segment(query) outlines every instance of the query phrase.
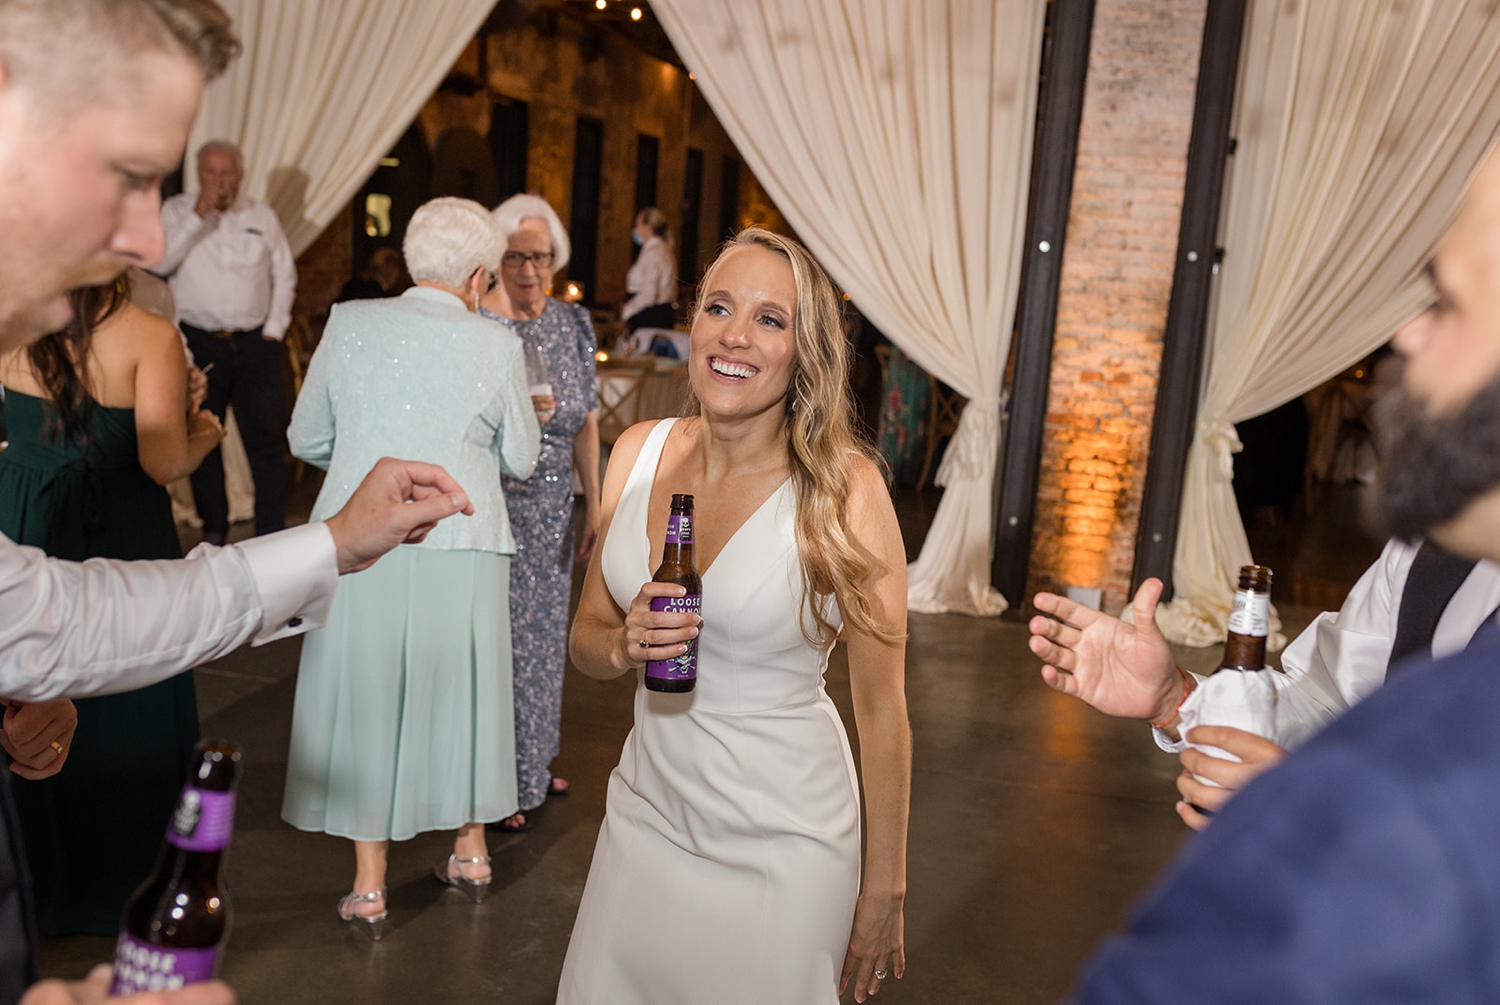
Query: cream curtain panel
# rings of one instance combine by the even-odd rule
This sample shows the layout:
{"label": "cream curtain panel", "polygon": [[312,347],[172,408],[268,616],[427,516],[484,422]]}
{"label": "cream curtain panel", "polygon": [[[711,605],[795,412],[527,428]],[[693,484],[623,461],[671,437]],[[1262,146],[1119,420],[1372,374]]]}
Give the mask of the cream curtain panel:
{"label": "cream curtain panel", "polygon": [[654,0],[653,8],[729,135],[787,219],[866,316],[911,357],[970,400],[936,477],[946,490],[921,553],[909,571],[909,605],[912,610],[998,615],[1007,603],[989,584],[1001,385],[1016,305],[1026,212],[1045,0]]}
{"label": "cream curtain panel", "polygon": [[242,190],[268,203],[277,212],[295,255],[304,251],[355,193],[411,122],[495,5],[493,0],[219,0],[231,16],[246,49],[226,74],[207,89],[202,112],[191,135],[185,181],[191,191],[197,187],[192,155],[207,139],[228,138],[243,148],[248,172]]}
{"label": "cream curtain panel", "polygon": [[1490,147],[1500,124],[1500,14],[1492,0],[1251,0],[1248,13],[1237,117],[1238,146],[1228,195],[1225,246],[1207,381],[1187,466],[1174,564],[1174,599],[1157,617],[1169,640],[1199,647],[1223,640],[1238,568],[1252,559],[1233,495],[1231,454],[1240,448],[1233,426],[1304,393],[1345,369],[1381,344],[1431,296],[1422,272],[1471,173]]}

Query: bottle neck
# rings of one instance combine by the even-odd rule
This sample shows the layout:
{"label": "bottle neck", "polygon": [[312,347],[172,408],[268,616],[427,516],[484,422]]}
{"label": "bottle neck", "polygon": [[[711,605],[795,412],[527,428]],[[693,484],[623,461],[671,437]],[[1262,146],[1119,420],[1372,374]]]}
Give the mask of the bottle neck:
{"label": "bottle neck", "polygon": [[662,558],[663,563],[674,562],[691,566],[693,561],[694,549],[694,538],[693,517],[691,513],[683,513],[673,512],[669,517]]}

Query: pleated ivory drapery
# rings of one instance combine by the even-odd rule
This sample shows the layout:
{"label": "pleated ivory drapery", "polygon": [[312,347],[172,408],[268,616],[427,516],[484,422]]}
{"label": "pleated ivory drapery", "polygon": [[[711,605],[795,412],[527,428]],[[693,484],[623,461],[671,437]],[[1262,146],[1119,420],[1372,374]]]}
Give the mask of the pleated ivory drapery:
{"label": "pleated ivory drapery", "polygon": [[305,250],[360,187],[406,129],[493,8],[494,0],[222,0],[246,49],[206,91],[203,109],[191,135],[185,181],[190,191],[198,188],[193,153],[206,140],[224,137],[242,146],[248,171],[241,190],[268,203],[277,212],[295,255]]}
{"label": "pleated ivory drapery", "polygon": [[1046,0],[654,0],[653,8],[730,137],[789,222],[863,313],[908,355],[969,399],[936,478],[946,489],[918,560],[908,569],[911,610],[999,615],[1007,603],[989,584],[1001,384],[1017,299]]}
{"label": "pleated ivory drapery", "polygon": [[1224,242],[1226,249],[1211,336],[1211,361],[1186,472],[1173,570],[1175,599],[1158,610],[1158,622],[1171,641],[1200,646],[1223,641],[1238,569],[1252,557],[1233,494],[1232,455],[1240,446],[1233,425],[1299,396],[1347,368],[1382,344],[1432,296],[1423,271],[1473,170],[1489,149],[1500,126],[1500,14],[1491,0],[1251,0],[1248,13]]}

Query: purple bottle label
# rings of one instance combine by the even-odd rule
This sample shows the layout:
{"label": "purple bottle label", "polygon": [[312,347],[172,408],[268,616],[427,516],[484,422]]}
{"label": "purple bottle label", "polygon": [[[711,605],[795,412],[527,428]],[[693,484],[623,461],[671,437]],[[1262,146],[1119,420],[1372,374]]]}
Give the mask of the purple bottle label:
{"label": "purple bottle label", "polygon": [[693,544],[693,538],[692,515],[670,515],[667,526],[665,542],[669,544],[676,544],[689,545]]}
{"label": "purple bottle label", "polygon": [[[646,665],[646,676],[663,680],[682,681],[696,679],[697,638],[688,640],[686,652],[670,660],[649,660]],[[700,614],[702,595],[688,595],[683,597],[663,597],[653,598],[650,605],[653,612],[685,613]]]}
{"label": "purple bottle label", "polygon": [[174,847],[193,852],[209,852],[222,850],[228,846],[233,832],[235,797],[234,792],[212,791],[188,785],[183,790],[167,828],[166,838]]}
{"label": "purple bottle label", "polygon": [[184,949],[154,946],[121,931],[117,944],[110,995],[125,995],[143,992],[155,992],[175,990],[189,984],[210,980],[214,976],[218,954],[218,948]]}

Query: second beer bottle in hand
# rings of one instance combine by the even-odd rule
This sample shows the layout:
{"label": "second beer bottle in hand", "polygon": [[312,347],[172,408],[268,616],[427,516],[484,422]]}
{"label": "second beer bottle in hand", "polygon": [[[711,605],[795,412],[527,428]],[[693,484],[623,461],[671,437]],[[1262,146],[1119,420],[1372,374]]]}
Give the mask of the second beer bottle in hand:
{"label": "second beer bottle in hand", "polygon": [[[680,597],[652,598],[651,611],[700,614],[703,584],[694,564],[693,508],[695,498],[690,494],[673,494],[667,527],[662,561],[653,577],[653,581],[678,584],[685,588],[687,595]],[[672,659],[647,661],[644,686],[653,691],[679,693],[694,690],[697,673],[697,639],[690,639],[686,645],[686,651]]]}

